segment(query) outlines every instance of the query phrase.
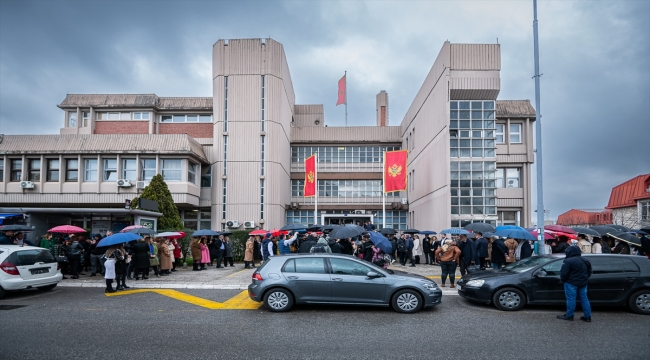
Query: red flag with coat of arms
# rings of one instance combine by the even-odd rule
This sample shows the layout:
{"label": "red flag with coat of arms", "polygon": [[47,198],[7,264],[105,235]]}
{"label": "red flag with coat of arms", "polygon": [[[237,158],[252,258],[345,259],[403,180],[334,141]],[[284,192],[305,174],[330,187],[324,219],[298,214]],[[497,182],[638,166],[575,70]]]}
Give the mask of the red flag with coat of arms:
{"label": "red flag with coat of arms", "polygon": [[384,153],[384,192],[388,193],[392,192],[403,191],[407,189],[407,158],[408,150],[399,150],[397,151],[388,151]]}
{"label": "red flag with coat of arms", "polygon": [[344,75],[338,82],[338,99],[336,104],[337,106],[341,104],[346,104],[346,75]]}
{"label": "red flag with coat of arms", "polygon": [[312,197],[316,195],[316,181],[317,183],[316,176],[316,157],[317,156],[313,155],[306,159],[305,160],[305,177],[304,188],[303,192],[305,197]]}

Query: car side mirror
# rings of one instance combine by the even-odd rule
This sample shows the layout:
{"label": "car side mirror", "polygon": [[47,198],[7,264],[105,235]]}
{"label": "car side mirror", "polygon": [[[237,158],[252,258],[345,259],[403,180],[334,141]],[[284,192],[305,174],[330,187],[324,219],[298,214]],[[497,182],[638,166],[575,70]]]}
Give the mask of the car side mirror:
{"label": "car side mirror", "polygon": [[381,276],[379,273],[372,271],[371,271],[367,273],[367,277],[370,278],[377,278]]}
{"label": "car side mirror", "polygon": [[544,270],[540,270],[533,275],[536,277],[546,277],[547,275],[547,274]]}

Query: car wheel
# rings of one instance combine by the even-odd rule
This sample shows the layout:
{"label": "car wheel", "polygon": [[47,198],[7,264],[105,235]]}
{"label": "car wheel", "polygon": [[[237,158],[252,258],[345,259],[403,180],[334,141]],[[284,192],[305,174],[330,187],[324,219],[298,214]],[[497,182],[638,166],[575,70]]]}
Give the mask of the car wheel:
{"label": "car wheel", "polygon": [[266,308],[270,311],[275,312],[284,312],[289,310],[293,305],[293,298],[292,294],[288,291],[284,289],[278,288],[269,290],[264,297],[264,304]]}
{"label": "car wheel", "polygon": [[496,308],[500,310],[507,311],[516,311],[522,309],[526,302],[525,296],[520,290],[513,288],[504,288],[498,290],[493,296],[492,300]]}
{"label": "car wheel", "polygon": [[395,311],[403,313],[414,313],[420,310],[423,305],[423,301],[421,295],[416,291],[407,289],[399,291],[393,296],[392,301],[392,306]]}
{"label": "car wheel", "polygon": [[39,287],[36,289],[43,291],[49,291],[53,289],[58,285],[56,284],[52,284],[50,285]]}
{"label": "car wheel", "polygon": [[0,299],[4,298],[4,297],[6,294],[6,290],[4,290],[1,286],[0,288]]}
{"label": "car wheel", "polygon": [[632,311],[639,314],[650,315],[650,289],[645,289],[640,291],[636,292],[630,297],[628,301],[628,305]]}

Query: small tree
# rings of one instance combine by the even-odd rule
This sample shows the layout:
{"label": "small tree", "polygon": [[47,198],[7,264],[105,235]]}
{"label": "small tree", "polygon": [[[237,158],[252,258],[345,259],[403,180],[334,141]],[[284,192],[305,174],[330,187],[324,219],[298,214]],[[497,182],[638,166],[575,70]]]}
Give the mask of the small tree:
{"label": "small tree", "polygon": [[163,214],[158,220],[157,229],[174,230],[179,230],[184,228],[177,208],[167,185],[163,179],[162,175],[156,174],[152,179],[149,185],[145,188],[140,196],[133,199],[131,203],[131,208],[134,209],[138,207],[139,199],[141,198],[158,202],[158,211]]}

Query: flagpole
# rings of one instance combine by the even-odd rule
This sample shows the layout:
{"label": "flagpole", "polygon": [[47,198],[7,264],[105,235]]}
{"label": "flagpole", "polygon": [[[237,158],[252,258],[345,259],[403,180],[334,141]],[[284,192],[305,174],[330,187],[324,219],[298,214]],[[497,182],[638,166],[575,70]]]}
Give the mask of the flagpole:
{"label": "flagpole", "polygon": [[345,125],[347,128],[348,124],[348,112],[347,105],[348,107],[347,100],[347,89],[348,91],[347,84],[347,71],[344,72],[345,84]]}
{"label": "flagpole", "polygon": [[318,172],[317,167],[318,169],[317,160],[318,162],[317,154],[319,153],[314,154],[315,157],[314,162],[314,166],[315,180],[314,178],[315,186],[315,197],[314,218],[314,224],[320,224],[317,220],[318,199],[318,190],[319,192],[318,185],[318,178],[317,174]]}
{"label": "flagpole", "polygon": [[385,217],[386,209],[386,198],[385,185],[386,187],[385,180],[385,170],[386,152],[384,152],[383,157],[382,179],[382,211],[383,213],[382,218],[382,228],[386,228],[386,215]]}

